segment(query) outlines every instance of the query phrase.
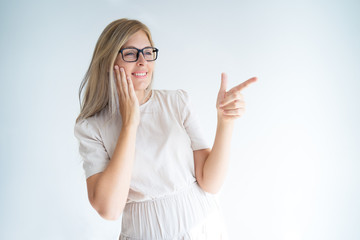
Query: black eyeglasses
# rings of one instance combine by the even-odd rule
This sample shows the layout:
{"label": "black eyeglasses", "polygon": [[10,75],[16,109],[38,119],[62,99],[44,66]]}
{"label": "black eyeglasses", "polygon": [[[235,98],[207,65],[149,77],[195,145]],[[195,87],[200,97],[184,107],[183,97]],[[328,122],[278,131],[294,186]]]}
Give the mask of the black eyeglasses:
{"label": "black eyeglasses", "polygon": [[146,47],[142,49],[138,49],[133,47],[128,47],[130,48],[124,48],[119,51],[120,54],[121,52],[122,58],[125,62],[136,62],[138,59],[140,52],[142,53],[146,61],[154,61],[157,59],[158,55],[158,49],[153,47]]}

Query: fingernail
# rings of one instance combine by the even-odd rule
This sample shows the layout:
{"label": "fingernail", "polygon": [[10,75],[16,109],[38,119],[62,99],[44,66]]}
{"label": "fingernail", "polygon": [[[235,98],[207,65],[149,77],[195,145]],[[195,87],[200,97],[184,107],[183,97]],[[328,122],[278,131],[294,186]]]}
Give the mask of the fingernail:
{"label": "fingernail", "polygon": [[113,67],[116,69],[118,69],[118,66],[116,65]]}

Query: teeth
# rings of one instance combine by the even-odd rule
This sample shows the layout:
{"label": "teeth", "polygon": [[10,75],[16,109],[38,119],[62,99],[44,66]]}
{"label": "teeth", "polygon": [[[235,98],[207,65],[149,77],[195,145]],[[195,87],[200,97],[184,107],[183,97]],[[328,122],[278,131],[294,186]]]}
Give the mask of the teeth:
{"label": "teeth", "polygon": [[145,76],[147,74],[145,73],[136,73],[133,75],[138,76]]}

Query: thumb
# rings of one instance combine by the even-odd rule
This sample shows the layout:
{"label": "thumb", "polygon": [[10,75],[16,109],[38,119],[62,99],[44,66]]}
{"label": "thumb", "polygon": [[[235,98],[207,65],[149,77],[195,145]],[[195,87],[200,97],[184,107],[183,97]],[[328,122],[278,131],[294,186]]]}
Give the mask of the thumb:
{"label": "thumb", "polygon": [[227,77],[226,73],[222,73],[221,76],[221,84],[219,92],[225,93],[226,92],[227,84]]}
{"label": "thumb", "polygon": [[217,106],[219,105],[221,101],[225,98],[227,85],[227,75],[224,73],[222,73],[221,76],[221,83],[220,88],[218,94],[217,102]]}

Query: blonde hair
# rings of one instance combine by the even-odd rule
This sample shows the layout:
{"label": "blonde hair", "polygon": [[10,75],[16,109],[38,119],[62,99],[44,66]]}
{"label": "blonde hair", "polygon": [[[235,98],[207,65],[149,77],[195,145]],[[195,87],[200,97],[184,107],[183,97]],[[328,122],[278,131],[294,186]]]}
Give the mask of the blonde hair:
{"label": "blonde hair", "polygon": [[[150,42],[151,46],[154,46],[150,31],[147,26],[137,20],[132,20],[124,18],[112,22],[104,29],[97,42],[90,65],[81,83],[79,90],[80,113],[76,120],[77,123],[80,119],[85,119],[92,116],[106,108],[107,108],[112,117],[118,110],[117,103],[117,93],[113,67],[119,51],[132,35],[141,30],[145,32]],[[81,94],[85,87],[85,91],[81,102]]]}

